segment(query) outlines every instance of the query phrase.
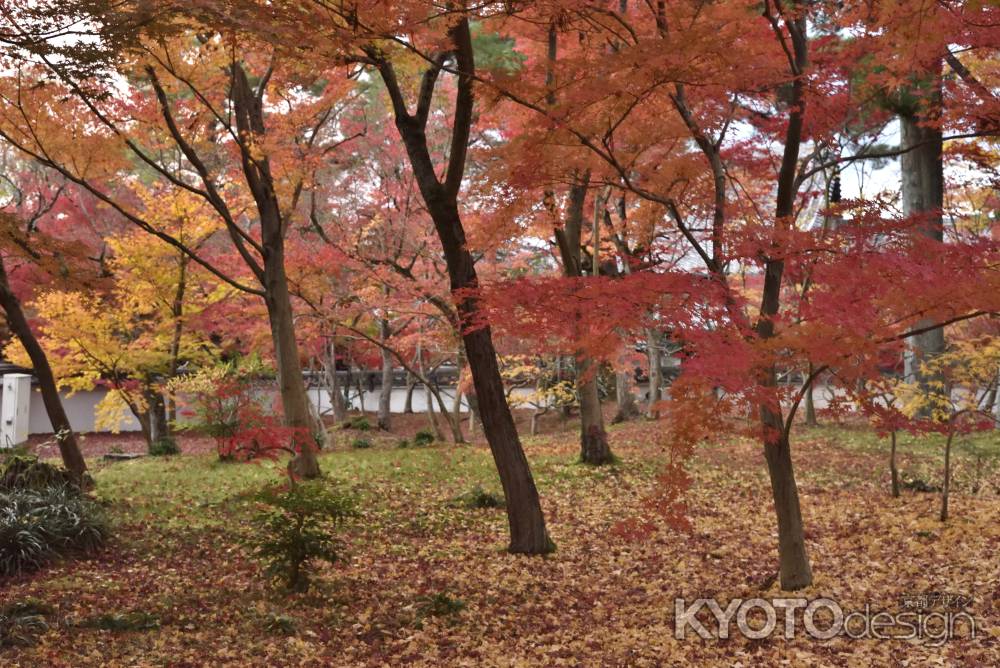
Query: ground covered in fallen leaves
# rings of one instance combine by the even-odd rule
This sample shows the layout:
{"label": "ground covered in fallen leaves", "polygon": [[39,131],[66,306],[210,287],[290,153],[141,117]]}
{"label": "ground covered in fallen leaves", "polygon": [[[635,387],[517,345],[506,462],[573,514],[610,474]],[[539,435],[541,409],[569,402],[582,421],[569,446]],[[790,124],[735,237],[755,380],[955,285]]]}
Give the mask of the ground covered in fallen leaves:
{"label": "ground covered in fallen leaves", "polygon": [[[463,501],[474,488],[500,492],[485,444],[398,448],[399,434],[367,434],[374,448],[351,449],[356,432],[338,432],[336,446],[321,459],[326,474],[357,490],[360,514],[343,530],[347,548],[341,563],[321,566],[311,592],[289,595],[268,581],[240,543],[253,511],[249,493],[280,478],[273,464],[224,464],[207,454],[96,464],[97,492],[114,520],[115,539],[97,558],[55,565],[37,574],[0,582],[0,606],[33,599],[51,606],[48,629],[32,647],[0,650],[0,666],[578,666],[854,666],[1000,666],[1000,485],[995,437],[956,447],[956,480],[948,523],[938,522],[939,494],[906,489],[898,500],[889,496],[886,443],[865,429],[844,427],[798,430],[794,450],[815,584],[800,595],[833,598],[846,610],[900,610],[904,598],[935,591],[971,596],[968,607],[979,625],[975,639],[959,638],[940,644],[925,641],[783,638],[779,632],[766,639],[674,637],[675,598],[777,598],[775,530],[763,460],[757,445],[737,439],[702,445],[688,465],[694,482],[686,497],[690,530],[661,527],[637,537],[615,530],[645,507],[667,454],[657,443],[657,424],[640,420],[611,428],[610,435],[619,463],[598,469],[576,464],[576,435],[571,422],[525,441],[557,552],[544,558],[505,554],[506,522],[503,509],[471,508]],[[940,450],[933,441],[900,440],[901,467],[910,488],[939,482]],[[101,618],[131,620],[128,630],[101,630]]]}

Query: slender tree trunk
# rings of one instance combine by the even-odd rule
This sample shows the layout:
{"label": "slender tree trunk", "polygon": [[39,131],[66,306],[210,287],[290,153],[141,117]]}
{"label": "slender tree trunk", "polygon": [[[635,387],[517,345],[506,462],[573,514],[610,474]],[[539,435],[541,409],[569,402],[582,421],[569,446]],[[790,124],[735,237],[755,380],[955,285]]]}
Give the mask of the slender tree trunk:
{"label": "slender tree trunk", "polygon": [[404,406],[403,410],[404,414],[411,414],[414,412],[412,403],[414,390],[416,385],[416,380],[413,374],[407,371],[406,378],[406,390]]}
{"label": "slender tree trunk", "polygon": [[949,509],[950,476],[951,472],[950,467],[950,457],[954,434],[954,429],[950,429],[947,436],[944,460],[943,485],[942,488],[941,509],[939,518],[941,522],[947,521]]}
{"label": "slender tree trunk", "polygon": [[805,422],[807,426],[814,427],[818,425],[815,408],[814,399],[814,383],[810,379],[814,371],[813,363],[809,362],[807,370],[806,383],[804,400],[805,406]]}
{"label": "slender tree trunk", "polygon": [[616,372],[615,376],[616,380],[616,413],[612,420],[612,424],[617,424],[628,420],[638,415],[639,410],[636,404],[635,397],[631,390],[632,384],[632,375],[628,370]]}
{"label": "slender tree trunk", "polygon": [[650,419],[659,419],[660,413],[656,405],[660,402],[662,383],[660,334],[652,328],[647,330],[647,345],[649,373],[649,386],[646,416]]}
{"label": "slender tree trunk", "polygon": [[340,423],[346,419],[347,411],[347,400],[344,393],[340,387],[340,383],[337,371],[335,341],[332,335],[329,344],[326,348],[324,363],[324,369],[326,374],[328,395],[330,400],[334,421]]}
{"label": "slender tree trunk", "polygon": [[[381,347],[381,361],[382,365],[381,378],[381,384],[378,403],[377,416],[377,425],[379,429],[387,431],[391,429],[391,397],[393,381],[393,361],[391,353],[387,347]],[[383,344],[387,344],[390,332],[388,321],[383,319],[380,323],[380,337]]]}
{"label": "slender tree trunk", "polygon": [[538,554],[552,552],[554,546],[547,532],[538,493],[505,396],[490,327],[481,323],[477,296],[469,293],[480,286],[458,209],[457,199],[463,177],[474,109],[473,82],[475,67],[471,35],[467,17],[461,17],[449,30],[458,78],[450,152],[444,182],[440,181],[430,154],[425,131],[431,95],[443,63],[434,62],[425,73],[416,112],[410,114],[394,71],[389,61],[378,60],[377,65],[393,104],[396,125],[403,140],[414,175],[442,246],[453,293],[463,330],[462,337],[486,435],[504,490],[510,534],[509,552]]}
{"label": "slender tree trunk", "polygon": [[900,489],[896,455],[897,451],[897,435],[894,428],[890,433],[891,442],[890,459],[890,468],[892,492],[892,496],[897,499],[900,495]]}
{"label": "slender tree trunk", "polygon": [[19,300],[10,288],[2,257],[0,257],[0,305],[3,309],[8,326],[27,352],[37,379],[45,408],[54,432],[64,466],[76,479],[84,483],[88,481],[86,464],[60,398],[57,385],[46,355],[32,331]]}
{"label": "slender tree trunk", "polygon": [[[788,592],[812,585],[812,573],[805,545],[804,530],[791,455],[791,447],[776,393],[777,381],[774,364],[758,370],[758,387],[774,397],[765,396],[760,402],[759,411],[764,453],[768,468],[778,526],[780,587]],[[793,81],[783,153],[778,175],[774,224],[776,232],[789,229],[794,224],[797,170],[804,125],[805,97],[802,76]],[[767,257],[764,266],[764,281],[759,315],[755,328],[756,336],[765,341],[775,336],[775,323],[780,307],[784,260],[779,257]],[[794,68],[802,72],[808,64],[807,37],[807,23],[804,15],[790,21],[788,27],[792,45]]]}

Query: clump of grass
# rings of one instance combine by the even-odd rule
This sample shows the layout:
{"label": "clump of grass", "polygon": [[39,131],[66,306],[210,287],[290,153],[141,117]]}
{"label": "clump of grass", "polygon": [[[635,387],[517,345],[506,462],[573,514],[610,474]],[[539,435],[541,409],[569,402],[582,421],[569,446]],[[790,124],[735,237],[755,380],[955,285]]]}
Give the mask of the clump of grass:
{"label": "clump of grass", "polygon": [[415,613],[415,621],[418,628],[422,627],[423,620],[428,617],[453,619],[465,609],[466,603],[460,599],[451,597],[444,591],[431,595],[418,596]]}
{"label": "clump of grass", "polygon": [[486,490],[481,485],[477,485],[469,491],[456,498],[456,500],[460,506],[470,510],[475,509],[502,508],[506,506],[505,500],[502,494],[499,495]]}
{"label": "clump of grass", "polygon": [[351,447],[355,449],[368,449],[372,447],[372,444],[370,440],[365,438],[355,438],[351,443]]}
{"label": "clump of grass", "polygon": [[61,485],[38,489],[22,488],[0,493],[0,576],[8,576],[35,571],[57,558],[89,553],[97,550],[105,543],[109,530],[105,517],[98,505],[80,492],[79,488],[71,485]]}
{"label": "clump of grass", "polygon": [[433,444],[435,440],[434,434],[429,431],[424,429],[417,432],[412,440],[415,447],[424,447]]}
{"label": "clump of grass", "polygon": [[160,622],[156,616],[143,611],[134,611],[122,613],[105,613],[76,621],[73,626],[84,628],[89,628],[113,631],[138,631],[153,630],[159,628]]}
{"label": "clump of grass", "polygon": [[352,429],[360,431],[368,431],[371,429],[371,425],[367,417],[362,415],[350,418],[342,423],[342,428],[346,430]]}
{"label": "clump of grass", "polygon": [[44,617],[52,613],[51,606],[32,599],[10,603],[0,609],[0,648],[18,646],[23,647],[32,645],[36,642],[37,636],[48,630],[49,625]]}

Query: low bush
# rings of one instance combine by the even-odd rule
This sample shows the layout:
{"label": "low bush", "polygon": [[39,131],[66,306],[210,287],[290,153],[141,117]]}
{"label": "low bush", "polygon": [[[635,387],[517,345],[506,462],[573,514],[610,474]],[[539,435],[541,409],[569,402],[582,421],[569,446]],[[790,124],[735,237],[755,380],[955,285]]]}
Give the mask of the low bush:
{"label": "low bush", "polygon": [[73,627],[90,628],[114,631],[138,631],[153,630],[160,627],[160,620],[155,616],[143,611],[136,611],[123,613],[106,613],[82,619],[73,623]]}
{"label": "low bush", "polygon": [[371,441],[365,438],[356,438],[351,442],[351,446],[356,449],[367,449],[372,447]]}
{"label": "low bush", "polygon": [[33,600],[10,603],[0,609],[0,648],[19,646],[23,647],[34,644],[38,635],[48,630],[49,626],[45,618],[52,610],[50,606]]}
{"label": "low bush", "polygon": [[367,417],[363,415],[350,418],[342,423],[342,428],[346,430],[350,430],[352,429],[360,431],[368,431],[371,429],[371,425]]}
{"label": "low bush", "polygon": [[8,491],[24,489],[35,490],[41,490],[55,486],[65,486],[76,485],[73,476],[67,470],[39,461],[36,456],[16,455],[7,458],[0,469],[0,491]]}
{"label": "low bush", "polygon": [[105,543],[108,533],[107,524],[103,513],[97,504],[81,493],[78,487],[70,485],[58,485],[39,489],[24,487],[0,492],[0,576],[9,576],[34,571],[57,558],[94,552]]}
{"label": "low bush", "polygon": [[354,497],[326,480],[312,480],[298,483],[290,487],[266,488],[255,497],[261,508],[254,520],[255,530],[246,541],[255,556],[263,562],[269,575],[280,581],[288,590],[300,592],[308,590],[310,583],[308,568],[316,561],[336,562],[342,546],[334,534],[346,518],[354,514]]}
{"label": "low bush", "polygon": [[434,443],[435,439],[434,434],[427,430],[420,430],[414,435],[413,442],[414,446],[420,447],[429,445]]}
{"label": "low bush", "polygon": [[167,437],[159,440],[149,446],[148,451],[149,455],[154,456],[171,456],[180,454],[181,451],[175,439],[171,437]]}
{"label": "low bush", "polygon": [[502,508],[506,505],[504,497],[485,490],[479,484],[471,490],[459,496],[456,500],[460,506],[470,509]]}

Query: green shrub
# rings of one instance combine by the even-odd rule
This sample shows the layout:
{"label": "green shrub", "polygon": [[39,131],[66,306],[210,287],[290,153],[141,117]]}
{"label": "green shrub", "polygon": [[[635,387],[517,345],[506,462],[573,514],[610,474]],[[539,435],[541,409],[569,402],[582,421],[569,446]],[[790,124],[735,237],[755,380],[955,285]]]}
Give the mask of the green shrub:
{"label": "green shrub", "polygon": [[270,613],[266,616],[264,625],[267,630],[272,632],[279,633],[286,635],[293,635],[297,632],[298,626],[298,620],[290,615],[275,613]]}
{"label": "green shrub", "polygon": [[160,622],[158,618],[146,612],[138,611],[122,613],[107,613],[83,619],[74,623],[74,627],[91,628],[115,631],[136,631],[153,630],[160,627]]}
{"label": "green shrub", "polygon": [[369,431],[371,428],[371,424],[366,416],[362,415],[351,418],[342,423],[342,428],[346,430],[355,429],[361,431]]}
{"label": "green shrub", "polygon": [[42,490],[55,486],[75,486],[75,482],[71,473],[59,467],[39,461],[37,457],[25,455],[15,455],[7,458],[0,469],[0,491],[8,491],[24,489],[35,490]]}
{"label": "green shrub", "polygon": [[425,617],[433,617],[452,618],[458,615],[466,606],[462,600],[451,597],[442,591],[435,594],[418,597],[415,612],[415,622],[417,627],[422,628]]}
{"label": "green shrub", "polygon": [[36,570],[59,557],[93,552],[105,543],[108,532],[106,521],[99,507],[75,486],[62,485],[36,490],[24,488],[0,492],[0,576],[8,576]]}
{"label": "green shrub", "polygon": [[415,435],[413,439],[414,446],[419,447],[427,446],[434,443],[435,439],[434,434],[427,430],[420,430]]}
{"label": "green shrub", "polygon": [[372,447],[371,441],[365,438],[354,438],[351,443],[352,448],[359,449],[367,449]]}
{"label": "green shrub", "polygon": [[5,647],[26,646],[34,644],[37,635],[45,632],[50,627],[44,617],[52,612],[52,608],[46,604],[31,600],[20,602],[15,602],[0,608],[0,649]]}
{"label": "green shrub", "polygon": [[480,485],[476,485],[472,490],[461,495],[456,499],[460,505],[468,509],[502,508],[506,506],[504,497],[485,490]]}
{"label": "green shrub", "polygon": [[397,446],[395,446],[399,449],[406,449],[410,447],[410,441],[406,439],[402,439],[397,442]]}
{"label": "green shrub", "polygon": [[267,488],[255,497],[263,508],[254,519],[255,531],[246,541],[256,557],[263,562],[269,575],[281,581],[289,590],[302,592],[308,590],[310,583],[307,569],[316,559],[332,563],[338,559],[340,543],[332,534],[353,512],[354,502],[352,497],[344,491],[332,486],[329,481],[313,480],[298,483],[288,488]]}
{"label": "green shrub", "polygon": [[149,446],[148,451],[149,455],[154,456],[166,456],[179,455],[181,451],[176,441],[173,437],[164,437]]}

